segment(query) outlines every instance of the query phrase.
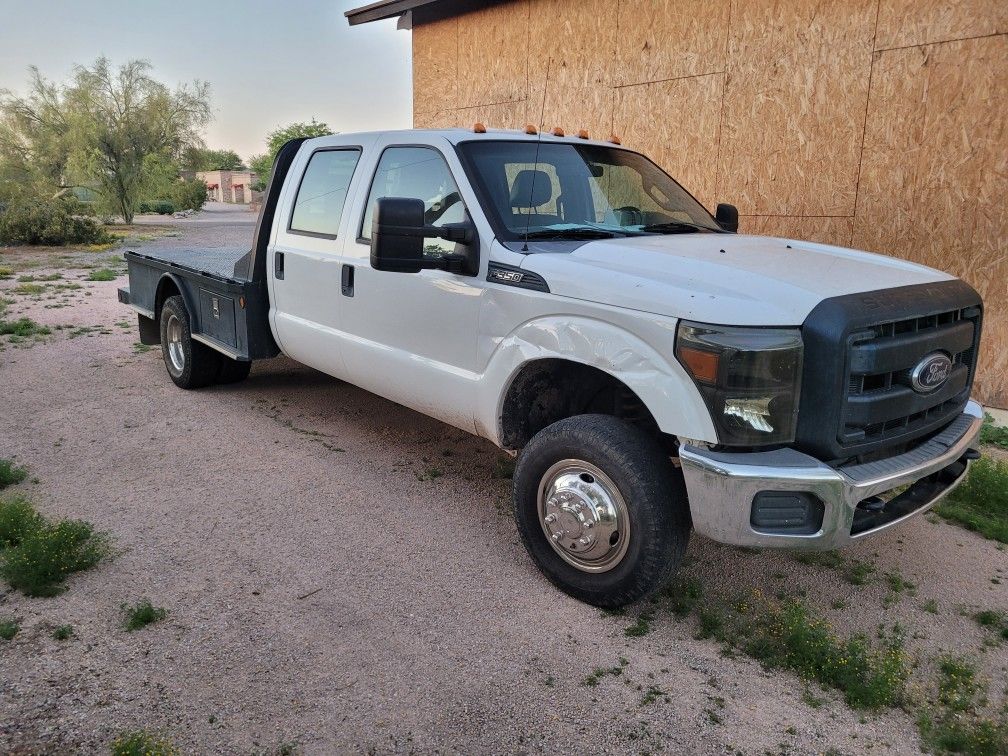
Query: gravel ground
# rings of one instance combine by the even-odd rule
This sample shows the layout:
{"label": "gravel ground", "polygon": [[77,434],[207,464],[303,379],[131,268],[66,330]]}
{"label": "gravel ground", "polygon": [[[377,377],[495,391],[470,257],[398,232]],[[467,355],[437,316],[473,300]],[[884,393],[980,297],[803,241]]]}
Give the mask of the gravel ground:
{"label": "gravel ground", "polygon": [[[0,642],[0,752],[98,752],[124,730],[142,728],[164,734],[187,753],[267,753],[293,743],[305,753],[359,752],[562,753],[917,753],[920,746],[913,711],[854,712],[834,692],[815,691],[827,705],[809,705],[804,681],[697,639],[695,626],[659,612],[644,637],[625,636],[638,610],[614,617],[561,595],[542,578],[522,549],[509,510],[510,482],[500,475],[502,455],[492,445],[283,358],[257,364],[246,383],[183,393],[169,381],[158,350],[137,351],[135,319],[115,298],[123,279],[35,297],[12,294],[16,281],[0,281],[0,294],[14,299],[10,314],[90,331],[59,330],[42,343],[0,351],[0,457],[16,457],[38,480],[21,485],[48,515],[87,519],[115,538],[115,558],[71,579],[64,595],[31,600],[0,587],[0,617],[18,617],[22,629],[12,642]],[[834,569],[801,563],[787,554],[759,554],[692,539],[684,572],[726,595],[757,590],[801,596],[843,632],[875,633],[880,624],[907,628],[909,650],[921,661],[914,684],[925,685],[936,656],[948,650],[972,656],[990,682],[992,706],[1003,700],[1008,654],[963,612],[1008,607],[1008,552],[955,526],[919,519],[847,552],[916,583],[916,595],[895,594],[880,576],[854,587]],[[249,240],[254,216],[213,207],[193,220],[142,219],[160,244],[233,246]],[[145,597],[170,611],[166,620],[131,634],[121,630],[120,603]],[[69,280],[87,273],[72,267],[111,253],[50,254]],[[626,670],[589,688],[582,680],[597,667],[613,667],[623,657]],[[49,253],[12,251],[0,254],[0,264],[19,264]],[[668,695],[642,704],[642,690],[656,684]],[[73,624],[71,641],[52,640],[51,629]],[[933,599],[937,614],[921,608]]]}

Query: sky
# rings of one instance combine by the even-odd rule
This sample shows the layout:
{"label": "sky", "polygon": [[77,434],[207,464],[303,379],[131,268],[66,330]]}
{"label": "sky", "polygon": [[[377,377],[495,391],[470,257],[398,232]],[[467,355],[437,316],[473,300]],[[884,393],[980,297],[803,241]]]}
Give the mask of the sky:
{"label": "sky", "polygon": [[88,0],[0,0],[0,88],[26,93],[29,65],[36,65],[47,79],[66,81],[76,64],[87,64],[104,55],[116,64],[140,57],[151,61],[155,78],[171,86],[196,79],[210,82],[214,119],[204,133],[208,147],[233,149],[244,158],[263,152],[268,132],[280,125],[317,118],[339,132],[410,127],[412,120],[411,33],[397,30],[395,19],[350,27],[343,14],[347,9],[367,4],[372,0]]}

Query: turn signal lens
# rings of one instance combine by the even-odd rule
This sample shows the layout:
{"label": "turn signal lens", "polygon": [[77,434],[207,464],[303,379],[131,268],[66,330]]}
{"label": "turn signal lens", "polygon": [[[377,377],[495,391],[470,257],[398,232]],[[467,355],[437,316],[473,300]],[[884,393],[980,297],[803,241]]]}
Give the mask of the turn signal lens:
{"label": "turn signal lens", "polygon": [[718,354],[684,346],[679,349],[678,355],[681,361],[695,380],[712,384],[716,383],[719,359]]}

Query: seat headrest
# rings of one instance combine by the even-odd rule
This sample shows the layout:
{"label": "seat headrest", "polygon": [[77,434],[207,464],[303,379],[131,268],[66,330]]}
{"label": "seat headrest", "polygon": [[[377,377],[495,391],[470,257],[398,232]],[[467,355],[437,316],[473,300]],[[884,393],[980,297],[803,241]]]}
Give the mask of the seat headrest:
{"label": "seat headrest", "polygon": [[522,207],[538,207],[549,201],[552,197],[552,183],[548,174],[544,171],[540,170],[525,169],[518,172],[511,188],[510,199],[511,208]]}

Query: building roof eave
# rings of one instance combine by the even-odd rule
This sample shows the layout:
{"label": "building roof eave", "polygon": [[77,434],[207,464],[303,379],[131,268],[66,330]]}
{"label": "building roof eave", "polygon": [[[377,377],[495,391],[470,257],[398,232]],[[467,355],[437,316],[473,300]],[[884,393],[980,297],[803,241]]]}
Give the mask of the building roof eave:
{"label": "building roof eave", "polygon": [[[418,16],[417,21],[423,23],[466,13],[504,1],[505,0],[381,0],[349,10],[344,14],[351,26],[408,15],[408,20],[412,22],[414,14]],[[399,28],[411,28],[408,24]]]}
{"label": "building roof eave", "polygon": [[351,26],[396,17],[419,7],[432,4],[438,0],[380,0],[364,6],[348,10],[344,14]]}

